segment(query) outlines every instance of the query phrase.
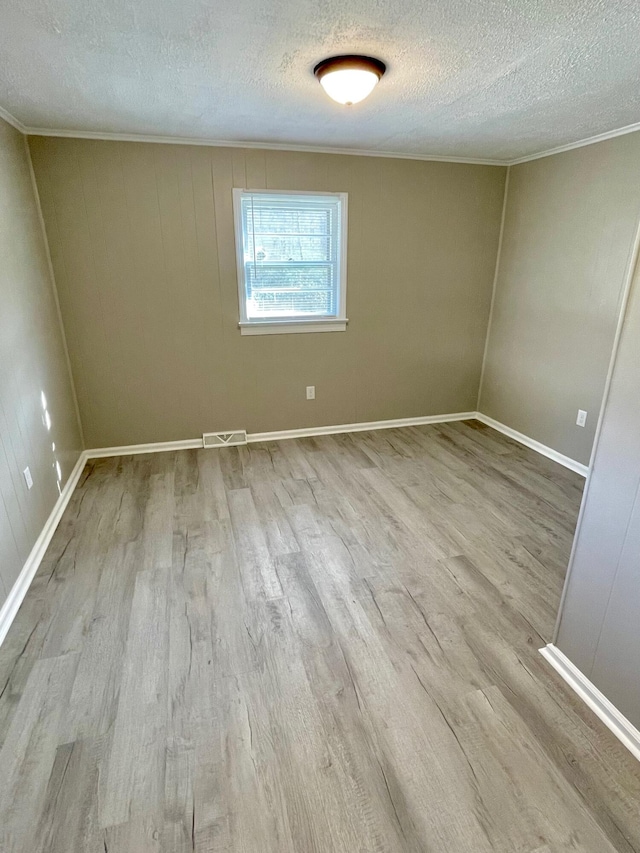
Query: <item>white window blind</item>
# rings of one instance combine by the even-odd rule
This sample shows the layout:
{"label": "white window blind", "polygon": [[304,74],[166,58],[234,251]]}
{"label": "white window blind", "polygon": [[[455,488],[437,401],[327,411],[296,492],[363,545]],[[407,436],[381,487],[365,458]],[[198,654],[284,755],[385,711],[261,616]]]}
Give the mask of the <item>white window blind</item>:
{"label": "white window blind", "polygon": [[238,250],[240,313],[240,325],[323,321],[344,319],[344,236],[345,198],[343,194],[289,193],[234,190]]}

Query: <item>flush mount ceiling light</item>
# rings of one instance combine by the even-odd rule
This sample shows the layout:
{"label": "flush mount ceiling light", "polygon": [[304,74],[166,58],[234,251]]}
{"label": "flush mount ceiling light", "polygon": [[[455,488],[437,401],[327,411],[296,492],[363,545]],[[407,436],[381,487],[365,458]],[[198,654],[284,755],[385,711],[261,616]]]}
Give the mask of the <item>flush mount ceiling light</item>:
{"label": "flush mount ceiling light", "polygon": [[332,99],[341,104],[350,105],[360,102],[370,94],[386,71],[386,65],[381,61],[371,57],[355,55],[343,55],[326,59],[317,64],[314,69],[314,73],[325,91]]}

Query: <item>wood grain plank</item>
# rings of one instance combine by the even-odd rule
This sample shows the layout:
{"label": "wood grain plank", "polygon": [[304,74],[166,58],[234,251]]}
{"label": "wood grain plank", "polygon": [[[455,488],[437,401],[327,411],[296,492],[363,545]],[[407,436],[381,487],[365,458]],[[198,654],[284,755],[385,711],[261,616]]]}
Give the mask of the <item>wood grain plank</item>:
{"label": "wood grain plank", "polygon": [[[227,448],[97,460],[89,464],[0,654],[0,764],[5,772],[0,792],[0,848],[11,852],[118,853],[422,853],[432,851],[520,853],[640,853],[640,766],[548,667],[536,650],[550,637],[580,497],[581,479],[535,456],[482,425],[457,423]],[[181,162],[162,192],[190,196]],[[193,245],[184,263],[196,264]]]}

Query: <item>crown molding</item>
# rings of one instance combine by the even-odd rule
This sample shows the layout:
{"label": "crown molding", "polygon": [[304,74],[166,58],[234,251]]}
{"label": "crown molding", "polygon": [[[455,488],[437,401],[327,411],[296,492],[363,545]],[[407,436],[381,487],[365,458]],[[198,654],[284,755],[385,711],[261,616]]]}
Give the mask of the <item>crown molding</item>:
{"label": "crown molding", "polygon": [[235,140],[218,140],[207,138],[180,137],[140,134],[117,133],[33,127],[25,126],[0,106],[0,117],[27,136],[70,138],[104,141],[133,142],[214,147],[240,148],[260,150],[359,156],[422,161],[508,167],[522,164],[591,145],[621,136],[640,131],[640,122],[629,125],[563,145],[511,160],[505,159],[461,157],[431,154],[420,155],[403,152],[380,151],[365,149],[357,149]]}
{"label": "crown molding", "polygon": [[499,166],[506,167],[509,161],[484,158],[469,158],[439,155],[423,155],[362,149],[356,149],[274,143],[267,143],[237,140],[217,140],[205,138],[175,137],[135,134],[98,132],[26,127],[23,132],[30,136],[73,138],[106,141],[135,142],[235,148],[308,153],[346,155],[452,163]]}
{"label": "crown molding", "polygon": [[23,134],[27,134],[27,128],[17,119],[10,113],[0,105],[0,118],[5,121],[17,130]]}
{"label": "crown molding", "polygon": [[544,158],[601,142],[635,132],[640,131],[640,122],[639,122],[570,143],[510,161],[506,164],[513,166]]}

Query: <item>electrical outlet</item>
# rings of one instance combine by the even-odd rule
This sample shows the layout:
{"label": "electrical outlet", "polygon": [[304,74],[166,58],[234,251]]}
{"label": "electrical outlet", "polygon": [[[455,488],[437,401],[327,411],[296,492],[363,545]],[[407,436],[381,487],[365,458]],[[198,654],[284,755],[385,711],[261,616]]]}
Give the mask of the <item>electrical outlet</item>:
{"label": "electrical outlet", "polygon": [[583,410],[578,410],[577,421],[576,419],[576,424],[581,427],[585,427],[587,418],[587,411]]}
{"label": "electrical outlet", "polygon": [[23,474],[27,487],[30,490],[33,486],[33,481],[29,466],[23,470]]}
{"label": "electrical outlet", "polygon": [[309,400],[315,400],[315,386],[307,386],[306,389],[306,399]]}

